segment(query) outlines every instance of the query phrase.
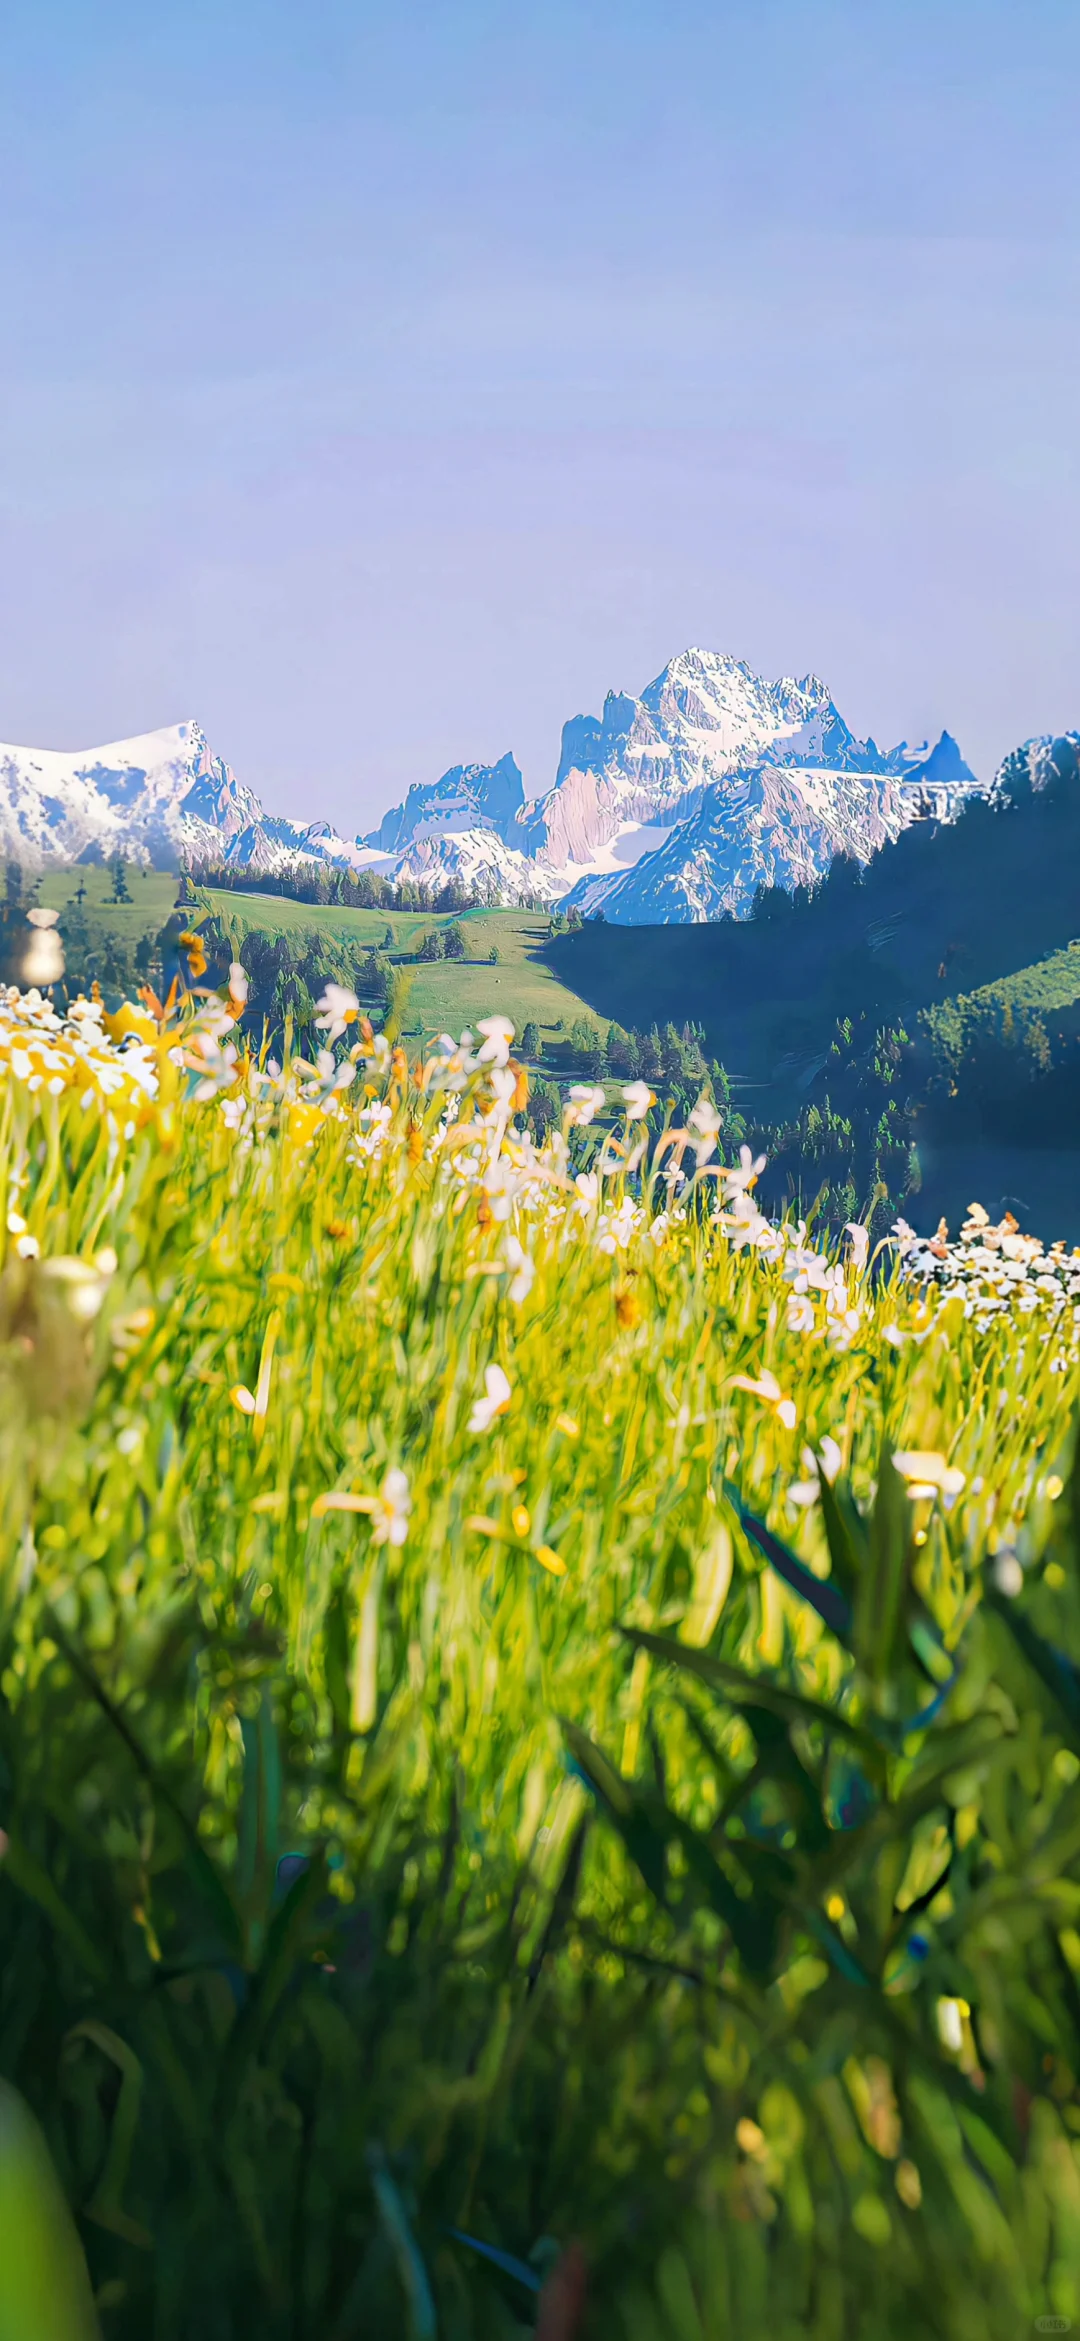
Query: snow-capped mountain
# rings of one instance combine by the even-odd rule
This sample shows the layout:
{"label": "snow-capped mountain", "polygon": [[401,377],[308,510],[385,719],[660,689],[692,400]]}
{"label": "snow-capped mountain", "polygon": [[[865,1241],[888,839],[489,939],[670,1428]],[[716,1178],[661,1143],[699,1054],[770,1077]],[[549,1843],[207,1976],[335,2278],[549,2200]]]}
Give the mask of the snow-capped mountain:
{"label": "snow-capped mountain", "polygon": [[239,782],[229,766],[212,752],[198,723],[187,722],[91,750],[68,752],[0,745],[0,850],[29,866],[106,860],[117,853],[140,864],[162,867],[207,860],[271,870],[301,858],[360,866],[369,857],[323,822],[306,824],[266,814],[255,791]]}
{"label": "snow-capped mountain", "polygon": [[186,723],[78,754],[0,745],[0,848],[34,867],[50,862],[98,859],[120,852],[141,862],[175,863],[179,855],[213,845],[217,853],[263,817],[258,800],[210,750],[200,727]]}
{"label": "snow-capped mountain", "polygon": [[[160,866],[222,862],[264,870],[318,862],[436,885],[455,878],[477,899],[510,904],[564,899],[623,923],[686,921],[747,912],[760,882],[791,884],[821,875],[837,851],[866,857],[915,817],[950,818],[978,784],[947,732],[936,744],[883,750],[853,734],[819,678],[764,680],[730,656],[691,648],[671,661],[638,698],[609,692],[601,717],[579,715],[565,725],[555,784],[526,802],[521,772],[509,752],[495,764],[456,764],[433,783],[417,782],[374,830],[349,839],[325,822],[302,823],[266,814],[254,790],[239,783],[194,721],[79,754],[0,746],[0,850],[32,866],[123,855]],[[1048,740],[1016,753],[1051,760],[1060,744]]]}
{"label": "snow-capped mountain", "polygon": [[637,699],[609,692],[602,718],[577,717],[564,728],[561,762],[553,789],[524,809],[521,841],[531,853],[557,867],[587,867],[617,833],[624,839],[622,860],[630,860],[630,834],[635,825],[666,829],[697,811],[706,787],[726,774],[770,762],[885,771],[890,767],[872,742],[858,742],[837,710],[825,685],[813,676],[767,683],[742,662],[721,654],[691,649],[672,660]]}
{"label": "snow-capped mountain", "polygon": [[494,767],[475,764],[454,766],[433,784],[415,783],[403,803],[385,815],[380,826],[361,841],[366,847],[395,854],[423,838],[492,830],[506,841],[516,826],[525,799],[522,775],[512,755],[508,753]]}
{"label": "snow-capped mountain", "polygon": [[379,864],[397,877],[435,888],[456,880],[473,901],[508,907],[560,900],[566,890],[564,877],[506,844],[494,829],[480,828],[457,831],[433,831],[415,838],[390,864]]}
{"label": "snow-capped mountain", "polygon": [[1058,779],[1080,784],[1080,732],[1072,731],[1058,735],[1047,734],[1035,737],[1011,752],[1003,761],[995,775],[991,790],[993,796],[1021,793],[1028,788],[1038,792]]}
{"label": "snow-capped mountain", "polygon": [[792,887],[819,879],[839,852],[863,861],[907,826],[915,812],[910,783],[891,776],[817,765],[793,766],[764,763],[729,774],[702,791],[697,811],[671,829],[661,844],[620,875],[582,878],[567,899],[588,915],[602,909],[606,918],[622,925],[688,923],[749,914],[758,885]]}
{"label": "snow-capped mountain", "polygon": [[[977,782],[947,733],[933,749],[902,744],[887,753],[852,733],[824,684],[815,676],[766,682],[730,656],[691,648],[670,662],[638,699],[610,693],[601,718],[577,717],[565,727],[559,770],[553,790],[524,808],[520,842],[565,877],[570,902],[619,920],[706,918],[727,910],[743,916],[759,883],[820,875],[838,849],[864,857],[918,814],[949,818]],[[680,888],[672,875],[683,859],[687,882]],[[778,768],[791,776],[785,785],[774,778]]]}

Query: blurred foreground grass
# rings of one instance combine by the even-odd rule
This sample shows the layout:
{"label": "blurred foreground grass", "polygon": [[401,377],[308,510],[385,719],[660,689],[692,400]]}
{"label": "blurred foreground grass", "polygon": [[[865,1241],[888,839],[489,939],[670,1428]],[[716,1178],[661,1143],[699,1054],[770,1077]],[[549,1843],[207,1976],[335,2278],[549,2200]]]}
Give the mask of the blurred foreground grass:
{"label": "blurred foreground grass", "polygon": [[[127,2341],[346,2341],[350,2335],[777,2341],[1010,2341],[1038,2315],[1080,2316],[1080,1516],[1068,1462],[1078,1369],[1068,1268],[1023,1258],[996,1313],[850,1244],[821,1260],[805,1230],[768,1230],[752,1209],[750,1164],[720,1177],[708,1116],[643,1161],[638,1120],[598,1138],[584,1091],[565,1134],[537,1153],[515,1119],[524,1093],[501,1026],[414,1069],[367,1035],[350,1055],[277,1070],[235,1057],[220,1002],[161,1028],[132,1011],[107,1035],[92,1004],[61,1026],[39,1002],[0,1000],[0,1151],[7,1214],[0,1288],[0,2070],[37,2113],[82,2234],[103,2331]],[[589,2273],[580,2320],[566,2251],[579,2244]]]}

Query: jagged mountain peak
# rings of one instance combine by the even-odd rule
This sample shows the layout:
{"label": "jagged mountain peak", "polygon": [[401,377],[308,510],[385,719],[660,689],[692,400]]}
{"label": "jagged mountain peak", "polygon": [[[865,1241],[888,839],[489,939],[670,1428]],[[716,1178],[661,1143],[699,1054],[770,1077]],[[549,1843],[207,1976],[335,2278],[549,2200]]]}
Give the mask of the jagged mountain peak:
{"label": "jagged mountain peak", "polygon": [[475,763],[452,766],[435,783],[414,783],[402,804],[388,811],[379,827],[358,842],[384,852],[400,852],[412,841],[428,834],[458,834],[473,830],[492,829],[505,841],[516,824],[524,801],[524,780],[512,754],[508,752],[494,766]]}
{"label": "jagged mountain peak", "polygon": [[[811,672],[768,680],[734,654],[692,645],[676,653],[640,693],[609,689],[599,714],[581,713],[565,724],[555,784],[528,802],[515,757],[453,765],[433,782],[415,782],[374,831],[346,840],[327,822],[273,817],[212,749],[197,719],[79,754],[0,747],[0,849],[32,864],[120,852],[143,862],[225,861],[271,869],[304,859],[441,882],[452,874],[490,900],[571,899],[631,922],[745,914],[760,882],[792,883],[821,875],[836,852],[865,856],[914,818],[949,819],[977,783],[952,736],[886,751],[852,733],[821,677]],[[1076,761],[1068,737],[1046,738],[1007,758],[994,786],[1040,786]]]}

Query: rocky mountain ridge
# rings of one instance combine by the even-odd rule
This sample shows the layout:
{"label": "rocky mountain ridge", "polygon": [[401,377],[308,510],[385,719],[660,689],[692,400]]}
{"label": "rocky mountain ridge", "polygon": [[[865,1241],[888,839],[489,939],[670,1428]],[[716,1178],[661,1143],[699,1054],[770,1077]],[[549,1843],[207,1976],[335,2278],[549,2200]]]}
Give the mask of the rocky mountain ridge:
{"label": "rocky mountain ridge", "polygon": [[[481,900],[562,902],[622,923],[668,923],[746,914],[759,884],[806,882],[822,874],[838,851],[863,860],[915,818],[950,819],[979,784],[948,732],[932,747],[887,749],[853,734],[821,679],[811,675],[768,682],[731,656],[691,648],[672,660],[638,697],[610,691],[600,716],[578,715],[566,724],[552,788],[529,800],[515,758],[454,766],[433,783],[416,783],[376,828],[348,839],[326,822],[301,823],[269,815],[190,721],[79,755],[0,746],[0,850],[31,865],[124,856],[161,865],[227,863],[264,870],[318,862],[438,885],[453,877]],[[1045,741],[1014,752],[1041,770],[1054,745]]]}

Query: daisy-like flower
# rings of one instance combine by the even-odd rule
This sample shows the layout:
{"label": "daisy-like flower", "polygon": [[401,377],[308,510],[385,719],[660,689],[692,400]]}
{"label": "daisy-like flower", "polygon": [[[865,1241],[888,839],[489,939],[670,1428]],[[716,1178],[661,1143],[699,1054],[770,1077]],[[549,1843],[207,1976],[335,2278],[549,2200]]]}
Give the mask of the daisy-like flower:
{"label": "daisy-like flower", "polygon": [[516,1236],[507,1235],[504,1245],[504,1259],[506,1270],[511,1276],[508,1292],[511,1303],[519,1307],[529,1295],[536,1274],[535,1262]]}
{"label": "daisy-like flower", "polygon": [[484,1434],[490,1431],[497,1417],[508,1410],[512,1396],[512,1387],[502,1367],[497,1364],[488,1364],[484,1376],[484,1396],[474,1402],[467,1427],[473,1434]]}
{"label": "daisy-like flower", "polygon": [[207,1031],[195,1034],[189,1065],[202,1076],[195,1089],[195,1098],[202,1102],[221,1095],[233,1086],[237,1078],[238,1051],[232,1043],[223,1050],[214,1036]]}
{"label": "daisy-like flower", "polygon": [[697,1133],[697,1142],[694,1149],[698,1168],[702,1167],[714,1153],[722,1124],[722,1118],[711,1099],[703,1092],[688,1117],[689,1127]]}
{"label": "daisy-like flower", "polygon": [[354,991],[327,980],[322,996],[316,1004],[319,1012],[315,1020],[316,1028],[325,1032],[331,1044],[345,1032],[348,1025],[359,1016],[359,1001]]}
{"label": "daisy-like flower", "polygon": [[80,1321],[89,1323],[97,1316],[105,1299],[110,1277],[115,1268],[115,1255],[99,1254],[95,1262],[88,1262],[74,1256],[54,1256],[43,1263],[41,1273],[59,1286],[69,1309]]}
{"label": "daisy-like flower", "polygon": [[851,1240],[852,1263],[857,1273],[861,1273],[866,1263],[870,1241],[869,1230],[861,1223],[851,1222],[846,1224],[844,1231]]}
{"label": "daisy-like flower", "polygon": [[785,1428],[794,1430],[797,1418],[797,1409],[794,1401],[783,1393],[780,1384],[770,1370],[764,1369],[757,1379],[742,1375],[733,1376],[731,1386],[758,1397],[773,1408],[778,1419]]}
{"label": "daisy-like flower", "polygon": [[498,1068],[505,1068],[509,1060],[509,1044],[513,1040],[515,1028],[510,1020],[502,1016],[493,1016],[479,1021],[478,1029],[483,1036],[483,1043],[477,1054],[477,1064],[490,1064]]}
{"label": "daisy-like flower", "polygon": [[816,1321],[813,1303],[808,1293],[795,1293],[789,1299],[787,1305],[787,1324],[790,1331],[802,1334],[811,1334],[815,1329]]}
{"label": "daisy-like flower", "polygon": [[894,1454],[892,1459],[894,1467],[907,1483],[907,1492],[910,1500],[931,1499],[940,1493],[948,1509],[966,1485],[966,1476],[962,1470],[948,1464],[946,1458],[935,1451],[901,1451]]}
{"label": "daisy-like flower", "polygon": [[579,1084],[571,1087],[565,1118],[570,1126],[586,1127],[591,1123],[598,1112],[602,1110],[606,1102],[606,1092],[602,1086],[591,1084]]}
{"label": "daisy-like flower", "polygon": [[749,1146],[744,1143],[740,1148],[740,1165],[724,1168],[723,1183],[726,1195],[732,1199],[739,1195],[745,1195],[766,1166],[766,1157],[761,1155],[754,1157]]}
{"label": "daisy-like flower", "polygon": [[638,1080],[623,1086],[621,1094],[626,1108],[626,1118],[629,1123],[644,1119],[655,1102],[654,1094],[645,1081]]}
{"label": "daisy-like flower", "polygon": [[1015,1549],[1007,1546],[999,1549],[994,1557],[992,1571],[995,1584],[998,1590],[1010,1598],[1015,1598],[1023,1588],[1023,1569]]}
{"label": "daisy-like flower", "polygon": [[304,1085],[303,1094],[307,1099],[319,1102],[326,1106],[341,1092],[351,1086],[356,1077],[357,1067],[347,1058],[339,1064],[328,1047],[319,1051],[315,1067],[310,1069],[316,1077]]}
{"label": "daisy-like flower", "polygon": [[403,1546],[407,1536],[411,1504],[407,1475],[399,1468],[391,1468],[386,1473],[372,1515],[372,1536],[377,1544],[388,1543],[395,1547]]}

